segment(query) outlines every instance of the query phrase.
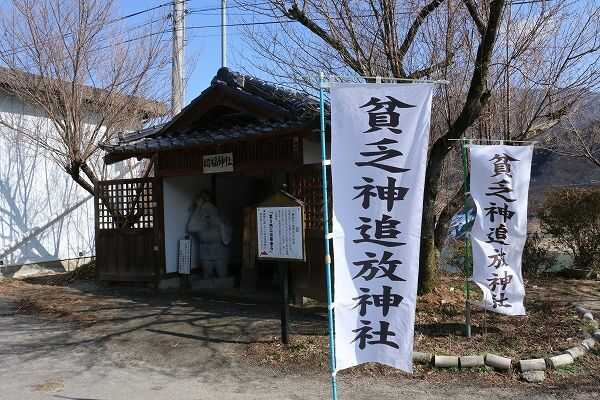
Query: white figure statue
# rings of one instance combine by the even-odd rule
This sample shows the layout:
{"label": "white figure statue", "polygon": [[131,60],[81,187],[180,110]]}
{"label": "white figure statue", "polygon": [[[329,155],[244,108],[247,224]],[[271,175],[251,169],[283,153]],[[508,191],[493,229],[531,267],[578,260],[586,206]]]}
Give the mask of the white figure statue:
{"label": "white figure statue", "polygon": [[209,279],[214,277],[223,278],[227,276],[227,268],[230,252],[228,246],[231,242],[232,238],[232,231],[231,226],[227,224],[219,214],[218,208],[210,202],[210,197],[208,193],[202,192],[195,200],[191,207],[191,213],[186,226],[186,232],[191,235],[194,241],[194,246],[197,248],[198,260],[202,268],[204,279]]}

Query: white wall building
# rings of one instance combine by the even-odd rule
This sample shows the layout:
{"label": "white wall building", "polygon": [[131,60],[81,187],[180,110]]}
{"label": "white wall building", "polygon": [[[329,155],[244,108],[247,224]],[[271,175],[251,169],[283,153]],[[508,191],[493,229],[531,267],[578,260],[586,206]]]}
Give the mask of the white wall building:
{"label": "white wall building", "polygon": [[[0,90],[0,121],[5,121],[0,126],[0,275],[14,272],[14,266],[26,264],[35,264],[90,257],[95,255],[94,230],[94,201],[90,194],[74,182],[58,163],[52,159],[50,150],[33,143],[17,130],[9,128],[6,123],[8,121],[12,127],[17,126],[26,131],[52,136],[56,132],[49,120],[33,107]],[[110,169],[108,176],[117,177],[124,177],[133,163],[120,163]]]}

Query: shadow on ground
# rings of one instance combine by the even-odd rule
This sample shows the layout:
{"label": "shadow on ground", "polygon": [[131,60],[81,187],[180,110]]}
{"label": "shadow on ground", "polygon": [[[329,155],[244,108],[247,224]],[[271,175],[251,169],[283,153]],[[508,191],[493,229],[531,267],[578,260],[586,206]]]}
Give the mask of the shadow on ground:
{"label": "shadow on ground", "polygon": [[[29,315],[19,312],[18,305],[5,301],[0,311],[3,321],[3,331],[0,335],[0,355],[6,360],[13,358],[23,362],[55,357],[68,352],[77,357],[84,370],[100,363],[111,363],[119,367],[133,366],[164,371],[185,369],[191,376],[203,371],[237,365],[243,356],[243,349],[247,344],[278,340],[280,334],[279,305],[211,300],[206,298],[159,295],[146,289],[94,288],[88,284],[83,288],[55,287],[47,293],[49,303],[63,302],[60,309],[69,308],[70,312],[64,319],[48,313]],[[308,311],[292,309],[290,332],[305,335],[324,335],[327,328],[325,311],[320,309]],[[35,285],[29,285],[32,291],[36,290]]]}

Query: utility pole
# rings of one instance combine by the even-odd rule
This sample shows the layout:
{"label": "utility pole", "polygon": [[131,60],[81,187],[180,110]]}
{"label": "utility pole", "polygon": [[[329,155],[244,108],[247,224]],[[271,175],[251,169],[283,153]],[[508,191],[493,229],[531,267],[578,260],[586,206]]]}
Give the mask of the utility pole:
{"label": "utility pole", "polygon": [[227,23],[227,18],[226,14],[227,2],[226,0],[221,0],[221,67],[227,67],[227,31],[226,27]]}
{"label": "utility pole", "polygon": [[177,114],[182,110],[184,102],[183,66],[184,62],[184,4],[185,0],[173,0],[172,23],[173,30],[172,67],[172,95],[171,102],[172,114],[173,116]]}

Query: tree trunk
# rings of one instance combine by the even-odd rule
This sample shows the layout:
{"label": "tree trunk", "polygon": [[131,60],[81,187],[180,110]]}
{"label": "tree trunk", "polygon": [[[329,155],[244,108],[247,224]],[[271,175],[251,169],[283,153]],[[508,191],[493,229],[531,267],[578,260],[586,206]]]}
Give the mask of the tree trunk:
{"label": "tree trunk", "polygon": [[469,127],[480,115],[482,109],[489,99],[490,93],[486,87],[486,81],[488,76],[491,57],[499,27],[505,0],[493,0],[490,4],[490,11],[487,28],[477,51],[474,70],[466,101],[459,116],[450,127],[447,133],[435,141],[430,152],[426,170],[420,259],[419,278],[419,294],[429,293],[434,288],[437,277],[437,269],[435,241],[435,214],[434,207],[439,189],[442,163],[449,151],[449,139],[456,139],[463,135]]}
{"label": "tree trunk", "polygon": [[464,204],[464,185],[454,193],[451,199],[442,211],[436,221],[434,235],[435,245],[438,251],[441,252],[446,237],[448,233],[448,229],[450,220],[461,208]]}
{"label": "tree trunk", "polygon": [[435,203],[439,190],[442,163],[444,158],[448,152],[446,138],[442,137],[435,142],[430,152],[427,164],[423,205],[423,212],[421,234],[420,265],[419,268],[419,294],[424,294],[430,292],[435,286],[437,282],[437,250],[435,244]]}
{"label": "tree trunk", "polygon": [[[82,168],[82,163],[78,162],[73,161],[72,163],[65,168],[66,172],[68,173],[77,184],[93,196],[95,195],[95,189],[93,185],[88,182],[81,176]],[[85,173],[85,170],[82,171]]]}
{"label": "tree trunk", "polygon": [[437,255],[437,251],[433,234],[433,229],[423,223],[421,241],[419,273],[419,279],[418,294],[425,294],[431,292],[436,285],[438,278],[437,263],[438,259]]}

